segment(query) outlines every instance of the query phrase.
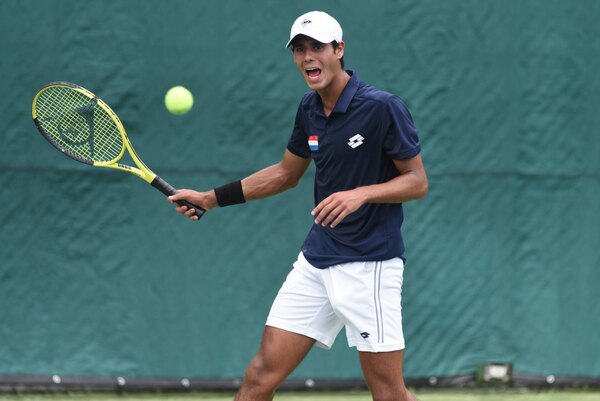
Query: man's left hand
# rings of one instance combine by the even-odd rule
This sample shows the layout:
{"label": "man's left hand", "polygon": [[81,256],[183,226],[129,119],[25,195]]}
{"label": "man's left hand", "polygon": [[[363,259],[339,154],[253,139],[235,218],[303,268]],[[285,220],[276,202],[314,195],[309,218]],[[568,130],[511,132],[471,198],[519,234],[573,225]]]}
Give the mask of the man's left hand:
{"label": "man's left hand", "polygon": [[315,224],[320,224],[325,227],[329,225],[331,228],[335,228],[346,217],[360,208],[366,201],[366,197],[360,187],[355,189],[347,191],[337,192],[331,195],[319,203],[310,213],[315,217]]}

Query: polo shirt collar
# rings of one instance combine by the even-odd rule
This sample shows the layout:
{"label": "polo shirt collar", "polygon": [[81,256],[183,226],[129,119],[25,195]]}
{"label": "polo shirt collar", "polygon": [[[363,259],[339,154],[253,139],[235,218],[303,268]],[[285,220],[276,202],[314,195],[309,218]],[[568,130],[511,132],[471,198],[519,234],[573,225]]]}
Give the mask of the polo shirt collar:
{"label": "polo shirt collar", "polygon": [[[360,82],[357,74],[352,70],[345,70],[350,75],[350,79],[347,83],[339,97],[333,110],[332,113],[345,113],[347,110],[351,102],[359,87]],[[322,112],[322,102],[320,96],[315,92],[316,96],[314,98],[313,103],[313,107]]]}
{"label": "polo shirt collar", "polygon": [[352,70],[345,70],[350,75],[350,79],[346,85],[340,96],[337,101],[332,113],[338,112],[341,113],[345,113],[358,89],[359,85],[359,80],[357,74]]}

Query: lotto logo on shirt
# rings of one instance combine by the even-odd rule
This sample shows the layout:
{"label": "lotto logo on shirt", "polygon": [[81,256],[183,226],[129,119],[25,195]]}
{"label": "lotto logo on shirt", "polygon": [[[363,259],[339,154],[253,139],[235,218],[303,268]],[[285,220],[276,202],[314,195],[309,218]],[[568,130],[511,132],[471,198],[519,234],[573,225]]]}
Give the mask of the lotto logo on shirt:
{"label": "lotto logo on shirt", "polygon": [[318,150],[318,136],[309,136],[308,140],[308,144],[310,148],[311,151],[315,151]]}

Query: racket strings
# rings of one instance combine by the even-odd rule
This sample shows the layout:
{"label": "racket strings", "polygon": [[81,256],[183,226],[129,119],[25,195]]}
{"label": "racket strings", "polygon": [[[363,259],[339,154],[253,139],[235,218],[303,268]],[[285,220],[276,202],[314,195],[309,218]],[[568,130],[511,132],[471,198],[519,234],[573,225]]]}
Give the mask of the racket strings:
{"label": "racket strings", "polygon": [[68,87],[57,86],[48,88],[40,94],[36,103],[36,109],[39,123],[44,130],[48,138],[60,148],[80,158],[94,162],[109,162],[115,160],[121,155],[124,145],[122,137],[118,127],[106,110],[105,110],[83,93]]}

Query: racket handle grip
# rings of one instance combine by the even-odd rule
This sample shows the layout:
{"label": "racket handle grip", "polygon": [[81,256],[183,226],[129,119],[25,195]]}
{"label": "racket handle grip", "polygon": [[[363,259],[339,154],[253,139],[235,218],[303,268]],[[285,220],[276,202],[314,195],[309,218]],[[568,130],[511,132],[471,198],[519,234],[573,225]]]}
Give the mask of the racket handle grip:
{"label": "racket handle grip", "polygon": [[[177,192],[176,189],[157,175],[150,184],[156,188],[160,191],[167,196],[173,195]],[[184,200],[179,200],[175,202],[181,206],[186,206],[190,209],[194,209],[196,216],[200,219],[206,211],[205,209],[199,206],[193,204]]]}

